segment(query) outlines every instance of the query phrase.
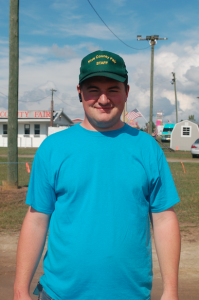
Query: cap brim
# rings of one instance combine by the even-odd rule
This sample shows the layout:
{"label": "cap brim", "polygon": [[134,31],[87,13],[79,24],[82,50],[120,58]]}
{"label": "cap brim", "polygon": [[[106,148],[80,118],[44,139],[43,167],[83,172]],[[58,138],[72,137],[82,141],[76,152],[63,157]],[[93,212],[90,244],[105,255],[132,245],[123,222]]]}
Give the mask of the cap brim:
{"label": "cap brim", "polygon": [[82,80],[78,83],[81,83],[87,79],[93,77],[99,76],[106,77],[116,80],[116,81],[125,82],[125,81],[127,78],[128,77],[123,77],[119,75],[109,72],[94,72],[96,73],[92,73],[88,75],[81,79]]}

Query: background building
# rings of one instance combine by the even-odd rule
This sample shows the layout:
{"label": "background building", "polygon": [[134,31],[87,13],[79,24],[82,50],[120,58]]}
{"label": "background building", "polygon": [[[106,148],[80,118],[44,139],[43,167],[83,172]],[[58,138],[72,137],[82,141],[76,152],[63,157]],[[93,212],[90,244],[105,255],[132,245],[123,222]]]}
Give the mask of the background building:
{"label": "background building", "polygon": [[[18,111],[18,147],[39,147],[42,142],[48,135],[48,127],[50,127],[50,123],[51,111]],[[8,126],[8,111],[0,111],[0,147],[7,147],[7,142],[8,136],[7,138]],[[61,110],[59,111],[53,111],[53,127],[57,127],[64,126],[64,129],[74,125],[71,119]]]}
{"label": "background building", "polygon": [[182,121],[176,124],[171,134],[170,148],[176,150],[176,147],[178,150],[182,150],[187,151],[191,150],[191,146],[199,137],[199,129],[197,124],[188,120],[184,120],[186,121]]}

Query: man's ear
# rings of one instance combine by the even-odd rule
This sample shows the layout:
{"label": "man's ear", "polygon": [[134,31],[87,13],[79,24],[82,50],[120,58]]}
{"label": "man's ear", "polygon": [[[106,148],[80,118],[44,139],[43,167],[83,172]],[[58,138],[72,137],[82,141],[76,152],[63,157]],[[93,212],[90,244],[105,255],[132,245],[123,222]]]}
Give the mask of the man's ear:
{"label": "man's ear", "polygon": [[127,94],[126,92],[128,98],[128,96],[130,88],[129,84],[128,86],[127,84]]}
{"label": "man's ear", "polygon": [[77,85],[77,89],[80,102],[82,102],[81,92],[80,87],[80,85]]}

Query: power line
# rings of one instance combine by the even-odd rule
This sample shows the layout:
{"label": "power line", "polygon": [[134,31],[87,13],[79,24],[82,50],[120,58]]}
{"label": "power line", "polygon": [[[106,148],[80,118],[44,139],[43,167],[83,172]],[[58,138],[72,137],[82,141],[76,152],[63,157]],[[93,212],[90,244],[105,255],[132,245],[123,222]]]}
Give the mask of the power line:
{"label": "power line", "polygon": [[61,99],[57,96],[54,97],[57,98],[63,103],[71,107],[76,108],[78,108],[73,106],[72,106]]}
{"label": "power line", "polygon": [[43,100],[50,96],[50,95],[47,96],[39,100],[29,101],[25,101],[19,100],[19,102],[23,102],[27,103],[32,102],[38,102]]}
{"label": "power line", "polygon": [[[32,103],[41,101],[45,99],[51,95],[49,95],[41,99],[32,101],[27,101],[19,100],[19,102],[30,103],[31,102]],[[73,106],[72,106],[67,103],[61,99],[57,96],[53,95],[65,104],[71,107],[76,108],[78,108]],[[1,92],[0,93],[2,94],[7,97],[9,97]],[[69,101],[72,99],[68,99]]]}
{"label": "power line", "polygon": [[[155,84],[160,84],[165,82],[169,82],[169,79],[159,82],[157,81],[155,81]],[[156,79],[155,78],[155,80],[156,80]]]}
{"label": "power line", "polygon": [[2,88],[8,90],[8,87],[6,88],[2,86],[0,86]]}
{"label": "power line", "polygon": [[132,47],[127,44],[118,37],[109,27],[104,21],[93,6],[89,0],[87,0],[90,5],[94,11],[103,23],[114,36],[121,42],[126,46],[132,49],[137,50],[144,50],[150,47],[151,46],[144,48],[140,49]]}
{"label": "power line", "polygon": [[8,97],[8,96],[1,92],[0,93],[1,94],[5,96]]}
{"label": "power line", "polygon": [[[27,103],[32,102],[38,102],[45,99],[51,95],[49,95],[41,99],[32,101],[28,101],[18,100],[18,102],[23,102]],[[9,97],[1,92],[0,93],[1,94],[2,94],[7,97]]]}
{"label": "power line", "polygon": [[[72,99],[65,99],[65,101],[71,101],[72,100],[73,101],[75,99],[70,98]],[[55,97],[62,101],[64,101],[56,95]]]}

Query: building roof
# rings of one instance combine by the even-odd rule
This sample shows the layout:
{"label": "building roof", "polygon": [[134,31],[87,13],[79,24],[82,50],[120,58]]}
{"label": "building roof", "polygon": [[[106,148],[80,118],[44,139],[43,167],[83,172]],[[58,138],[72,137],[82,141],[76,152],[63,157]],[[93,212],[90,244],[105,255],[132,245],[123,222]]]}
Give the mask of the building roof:
{"label": "building roof", "polygon": [[176,124],[176,125],[179,124],[183,122],[190,122],[197,125],[198,127],[199,125],[196,121],[190,120],[184,120],[182,121],[181,121],[177,123]]}
{"label": "building roof", "polygon": [[76,122],[82,122],[84,120],[80,119],[74,119],[71,121]]}
{"label": "building roof", "polygon": [[78,119],[74,119],[72,120],[74,124],[78,124],[82,122],[84,120],[80,119],[76,118]]}
{"label": "building roof", "polygon": [[[38,111],[32,110],[28,111],[18,111],[18,122],[26,122],[24,121],[32,122],[36,122],[34,121],[41,122],[50,122],[51,115],[51,111],[42,111],[36,110]],[[73,121],[62,111],[64,110],[59,110],[61,111],[53,111],[53,120],[54,124],[58,125],[66,125],[66,124],[70,126],[74,125]],[[7,122],[8,120],[8,111],[0,111],[0,122]]]}

